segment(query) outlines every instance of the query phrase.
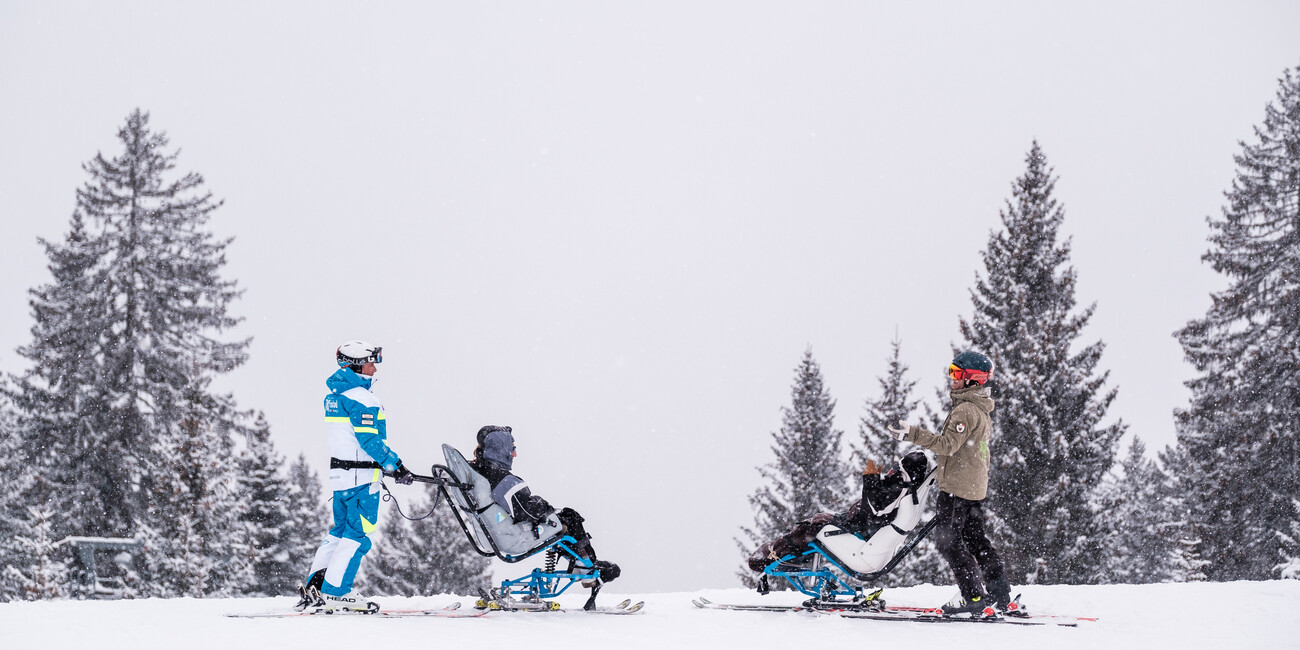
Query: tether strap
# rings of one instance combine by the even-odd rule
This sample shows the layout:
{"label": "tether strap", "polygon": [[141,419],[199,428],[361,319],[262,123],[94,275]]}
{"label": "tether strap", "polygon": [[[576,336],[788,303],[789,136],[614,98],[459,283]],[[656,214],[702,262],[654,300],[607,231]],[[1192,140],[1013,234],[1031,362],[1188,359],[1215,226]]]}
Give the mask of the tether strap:
{"label": "tether strap", "polygon": [[380,469],[381,467],[376,461],[349,461],[331,457],[330,461],[330,469],[343,469],[347,470],[366,469]]}

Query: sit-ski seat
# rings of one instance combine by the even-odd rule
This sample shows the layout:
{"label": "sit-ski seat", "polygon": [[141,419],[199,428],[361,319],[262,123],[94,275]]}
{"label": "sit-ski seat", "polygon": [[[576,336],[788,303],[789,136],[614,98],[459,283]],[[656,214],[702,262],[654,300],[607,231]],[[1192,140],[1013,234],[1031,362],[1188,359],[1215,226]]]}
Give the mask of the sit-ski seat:
{"label": "sit-ski seat", "polygon": [[939,520],[934,518],[917,528],[925,501],[937,482],[935,464],[921,451],[910,453],[897,462],[898,471],[889,473],[870,483],[864,476],[863,496],[856,514],[836,517],[831,525],[823,526],[802,553],[775,560],[765,567],[758,586],[760,593],[768,593],[768,577],[782,577],[798,591],[813,597],[814,606],[850,607],[877,611],[884,606],[877,594],[865,594],[862,586],[886,575],[896,567],[935,526]]}
{"label": "sit-ski seat", "polygon": [[527,521],[515,523],[511,514],[493,500],[489,481],[473,469],[460,452],[446,443],[442,447],[447,466],[455,481],[470,487],[464,488],[450,487],[446,491],[454,512],[460,520],[477,551],[484,556],[496,556],[507,562],[517,562],[545,549],[565,536],[565,530],[553,513],[545,520],[535,525]]}
{"label": "sit-ski seat", "polygon": [[835,525],[824,526],[816,535],[813,544],[823,550],[829,558],[860,577],[883,571],[896,556],[904,543],[920,521],[924,505],[937,480],[934,463],[927,458],[924,476],[914,490],[909,487],[901,490],[896,499],[878,509],[867,499],[863,500],[862,507],[870,511],[874,517],[885,520],[884,524],[868,535],[864,535],[862,531],[851,531]]}

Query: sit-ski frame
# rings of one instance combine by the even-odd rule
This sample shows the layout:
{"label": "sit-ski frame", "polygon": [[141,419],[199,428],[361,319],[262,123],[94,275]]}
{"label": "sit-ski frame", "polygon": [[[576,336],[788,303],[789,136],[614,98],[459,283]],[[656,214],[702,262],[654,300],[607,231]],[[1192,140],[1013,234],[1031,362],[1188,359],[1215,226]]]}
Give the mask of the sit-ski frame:
{"label": "sit-ski frame", "polygon": [[[816,604],[860,604],[868,600],[860,586],[851,585],[840,574],[847,576],[860,583],[868,583],[888,574],[929,534],[938,523],[937,518],[932,518],[878,571],[862,573],[847,567],[839,561],[816,539],[809,543],[810,548],[800,553],[797,560],[794,554],[784,556],[765,567],[759,585],[759,592],[768,593],[768,576],[783,578],[799,591],[815,599]],[[781,567],[797,563],[801,564],[811,560],[812,565],[810,569],[784,570]]]}
{"label": "sit-ski frame", "polygon": [[[523,596],[526,602],[537,602],[559,596],[576,582],[599,579],[599,570],[594,568],[592,561],[582,557],[572,547],[577,544],[576,539],[567,534],[552,537],[544,544],[522,554],[509,554],[501,551],[489,534],[483,535],[490,549],[481,548],[467,521],[468,513],[463,513],[446,490],[451,489],[460,490],[468,503],[474,503],[466,491],[470,486],[457,480],[454,473],[446,466],[434,464],[432,468],[432,476],[412,475],[413,481],[437,485],[439,493],[445,499],[475,551],[485,557],[496,557],[508,563],[515,563],[542,553],[546,554],[545,569],[535,568],[528,574],[520,578],[503,580],[500,587],[492,590],[492,599],[514,595]],[[569,571],[557,571],[556,567],[561,551],[570,561]],[[575,567],[588,570],[582,573],[572,572]]]}
{"label": "sit-ski frame", "polygon": [[[591,561],[578,555],[570,545],[576,545],[576,541],[571,535],[564,536],[533,552],[529,556],[542,552],[546,553],[545,568],[534,568],[532,572],[520,578],[503,580],[500,587],[494,590],[493,596],[517,595],[524,596],[525,600],[542,600],[557,597],[578,581],[599,579],[599,570],[595,569]],[[572,562],[569,571],[556,571],[555,567],[559,557],[559,551],[563,551]],[[584,573],[573,573],[571,569],[575,566],[590,570]]]}

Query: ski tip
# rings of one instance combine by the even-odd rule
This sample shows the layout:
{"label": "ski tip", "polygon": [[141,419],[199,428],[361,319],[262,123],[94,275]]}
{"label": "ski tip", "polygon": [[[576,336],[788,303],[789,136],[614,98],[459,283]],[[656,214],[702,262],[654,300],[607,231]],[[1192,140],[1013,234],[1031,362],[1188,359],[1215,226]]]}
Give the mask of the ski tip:
{"label": "ski tip", "polygon": [[633,613],[641,611],[645,604],[644,601],[640,601],[635,604],[628,607],[624,610],[628,613]]}
{"label": "ski tip", "polygon": [[626,609],[631,603],[631,599],[626,599],[614,606],[617,609]]}

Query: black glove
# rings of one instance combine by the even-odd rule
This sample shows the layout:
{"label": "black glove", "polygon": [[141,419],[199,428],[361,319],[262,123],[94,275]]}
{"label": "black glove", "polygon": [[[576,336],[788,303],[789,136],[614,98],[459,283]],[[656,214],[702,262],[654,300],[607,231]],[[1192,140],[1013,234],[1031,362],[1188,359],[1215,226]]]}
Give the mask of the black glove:
{"label": "black glove", "polygon": [[411,472],[399,461],[392,475],[396,483],[404,485],[409,485],[413,483],[414,477],[415,475]]}

